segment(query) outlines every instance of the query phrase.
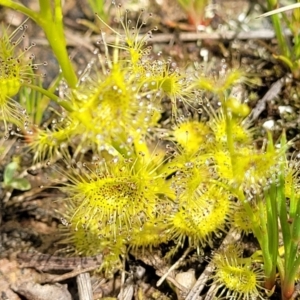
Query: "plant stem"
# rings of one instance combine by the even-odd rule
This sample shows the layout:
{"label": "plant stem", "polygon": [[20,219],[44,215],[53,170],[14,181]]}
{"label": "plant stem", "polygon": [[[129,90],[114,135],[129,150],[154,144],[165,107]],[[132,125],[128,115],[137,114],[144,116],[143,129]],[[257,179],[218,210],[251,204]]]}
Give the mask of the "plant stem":
{"label": "plant stem", "polygon": [[[228,110],[225,101],[226,101],[226,97],[221,93],[219,93],[219,99],[221,100],[223,113],[224,113],[226,122],[226,126],[227,146],[230,154],[231,162],[233,177],[235,177],[236,170],[235,165],[236,167],[236,157],[234,147],[234,137],[232,129],[232,123],[233,123],[231,114]],[[245,196],[241,186],[234,186],[233,188],[233,192],[241,202],[242,203],[247,214],[250,218],[252,222],[253,226],[253,231],[260,244],[261,244],[263,239],[263,235],[261,229],[259,228],[259,224],[256,224],[255,216],[252,208],[250,204],[245,198]]]}
{"label": "plant stem", "polygon": [[75,88],[78,80],[66,49],[67,49],[66,42],[64,34],[62,9],[60,0],[55,0],[54,13],[51,9],[50,1],[40,0],[40,13],[39,24],[44,31],[52,49],[56,56],[65,79],[68,83],[71,88]]}
{"label": "plant stem", "polygon": [[272,182],[269,191],[265,194],[266,203],[265,205],[261,199],[259,199],[259,205],[260,215],[265,215],[265,211],[266,209],[267,218],[261,218],[261,226],[263,226],[265,231],[265,235],[262,240],[262,244],[261,246],[263,254],[264,260],[264,269],[266,278],[265,282],[265,286],[268,290],[272,289],[275,283],[276,277],[276,270],[278,251],[279,240],[278,239],[278,235],[277,206],[276,202],[277,200],[277,191],[274,182]]}
{"label": "plant stem", "polygon": [[52,100],[54,101],[69,112],[75,111],[74,110],[70,102],[60,99],[59,97],[52,93],[47,90],[46,90],[41,87],[28,83],[24,82],[23,85],[39,92],[48,97]]}

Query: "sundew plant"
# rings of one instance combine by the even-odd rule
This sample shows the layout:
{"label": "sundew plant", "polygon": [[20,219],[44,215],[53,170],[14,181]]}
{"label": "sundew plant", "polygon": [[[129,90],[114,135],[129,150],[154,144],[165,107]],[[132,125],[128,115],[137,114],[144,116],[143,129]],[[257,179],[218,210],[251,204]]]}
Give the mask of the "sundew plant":
{"label": "sundew plant", "polygon": [[[298,252],[300,225],[299,189],[297,163],[287,161],[285,154],[289,146],[283,133],[281,140],[273,142],[271,135],[266,136],[262,147],[258,148],[254,142],[254,130],[246,116],[251,112],[247,104],[231,95],[232,88],[247,81],[244,71],[223,69],[218,76],[205,74],[198,70],[188,71],[160,55],[154,60],[150,41],[157,28],[139,34],[151,14],[141,11],[135,25],[128,12],[117,6],[118,29],[112,28],[99,17],[102,33],[92,60],[80,75],[76,73],[66,51],[62,19],[61,1],[40,1],[40,11],[33,11],[14,1],[0,0],[0,4],[22,12],[34,21],[43,29],[61,69],[59,96],[51,88],[45,89],[36,83],[34,72],[38,65],[28,49],[21,49],[20,45],[26,28],[26,23],[11,33],[9,29],[2,29],[0,44],[0,107],[2,124],[8,138],[16,132],[24,138],[24,151],[32,152],[32,163],[51,164],[66,180],[60,188],[67,196],[60,213],[64,221],[61,229],[62,243],[72,248],[75,255],[92,256],[101,253],[105,254],[101,270],[109,277],[122,268],[122,260],[128,252],[149,249],[153,252],[163,244],[175,245],[167,257],[172,257],[178,250],[189,245],[201,256],[205,247],[212,247],[226,235],[230,228],[235,228],[246,234],[253,233],[261,247],[250,257],[245,257],[242,246],[229,245],[227,249],[214,252],[211,258],[214,269],[211,279],[216,287],[216,296],[223,299],[264,299],[274,291],[276,281],[281,284],[282,299],[292,299],[300,263]],[[16,100],[25,87],[55,102],[59,109],[53,112],[48,127],[33,123],[34,117]],[[107,42],[104,32],[115,36],[115,42]],[[168,122],[162,122],[166,108],[171,112]],[[217,106],[205,99],[205,94],[219,101]]]}

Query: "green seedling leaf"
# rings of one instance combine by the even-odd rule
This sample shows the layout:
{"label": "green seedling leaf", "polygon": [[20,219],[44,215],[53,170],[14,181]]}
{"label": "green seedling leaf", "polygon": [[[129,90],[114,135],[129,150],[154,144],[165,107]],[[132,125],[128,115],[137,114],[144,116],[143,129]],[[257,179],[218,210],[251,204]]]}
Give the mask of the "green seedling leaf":
{"label": "green seedling leaf", "polygon": [[30,189],[31,187],[31,185],[29,181],[25,178],[16,178],[9,182],[9,186],[13,188],[14,189],[22,191],[26,191]]}
{"label": "green seedling leaf", "polygon": [[14,177],[18,168],[18,166],[17,162],[11,162],[5,167],[4,174],[4,184],[9,186]]}

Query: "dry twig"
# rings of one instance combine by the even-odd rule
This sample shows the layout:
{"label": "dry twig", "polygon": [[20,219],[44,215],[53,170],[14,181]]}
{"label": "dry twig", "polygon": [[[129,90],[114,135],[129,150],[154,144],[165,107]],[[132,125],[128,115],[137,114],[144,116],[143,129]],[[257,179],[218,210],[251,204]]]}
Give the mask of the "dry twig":
{"label": "dry twig", "polygon": [[[209,279],[211,275],[214,270],[214,265],[211,261],[207,266],[204,271],[198,279],[193,287],[190,291],[186,298],[186,300],[197,300],[206,283]],[[220,250],[228,245],[238,241],[239,240],[241,236],[240,232],[236,229],[231,229],[223,241],[220,247]],[[211,288],[207,293],[208,295],[212,294]],[[212,289],[213,285],[211,287]]]}
{"label": "dry twig", "polygon": [[79,299],[82,300],[93,300],[93,295],[90,277],[90,274],[87,272],[83,272],[85,273],[78,274],[76,280],[78,289]]}
{"label": "dry twig", "polygon": [[192,249],[193,248],[189,247],[175,264],[172,265],[169,269],[159,280],[156,285],[158,287],[162,284],[165,279],[168,278],[169,274],[180,266],[180,265],[186,257],[188,254]]}
{"label": "dry twig", "polygon": [[96,256],[90,257],[72,257],[68,258],[56,256],[49,255],[36,252],[31,253],[19,253],[17,256],[18,260],[21,264],[21,267],[25,267],[34,268],[37,270],[45,272],[50,271],[66,271],[91,268],[96,268],[100,266],[102,262],[103,258],[102,254]]}

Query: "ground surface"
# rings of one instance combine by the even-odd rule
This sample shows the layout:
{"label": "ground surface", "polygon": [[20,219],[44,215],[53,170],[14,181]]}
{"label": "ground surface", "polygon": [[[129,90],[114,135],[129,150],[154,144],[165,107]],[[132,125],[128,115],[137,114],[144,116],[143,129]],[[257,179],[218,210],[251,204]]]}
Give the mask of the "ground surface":
{"label": "ground surface", "polygon": [[[272,51],[276,52],[276,41],[264,38],[265,29],[273,29],[266,19],[258,21],[253,17],[262,12],[259,1],[215,1],[212,11],[208,18],[206,30],[197,35],[194,26],[188,23],[185,13],[170,0],[153,1],[128,5],[124,0],[124,7],[135,10],[141,7],[155,14],[148,26],[158,26],[159,30],[155,32],[152,41],[155,54],[160,51],[165,55],[170,56],[180,65],[185,65],[192,61],[199,63],[213,71],[217,71],[225,63],[230,67],[242,67],[250,73],[256,74],[260,84],[251,86],[248,91],[241,91],[249,96],[251,90],[252,96],[249,106],[254,109],[253,126],[260,129],[266,121],[274,120],[274,137],[279,136],[283,128],[286,129],[288,139],[295,138],[299,133],[299,82],[291,78],[285,68],[272,57]],[[78,299],[78,285],[75,280],[77,273],[63,275],[72,268],[72,264],[82,264],[81,260],[66,260],[58,261],[59,249],[59,236],[57,232],[58,225],[61,221],[57,212],[65,195],[58,191],[48,187],[49,178],[56,175],[50,169],[31,167],[31,154],[21,152],[21,141],[12,140],[1,140],[1,146],[5,147],[7,154],[1,157],[1,173],[12,156],[20,153],[23,157],[23,172],[32,185],[32,190],[24,192],[0,190],[1,203],[0,214],[0,299],[18,300],[23,299],[33,300],[42,299]],[[132,253],[126,263],[126,282],[123,288],[123,299],[132,299],[131,293],[135,294],[134,299],[184,299],[182,291],[186,292],[192,287],[207,265],[212,249],[207,247],[201,260],[194,250],[185,253],[186,248],[181,249],[171,263],[176,263],[182,255],[186,255],[177,268],[169,273],[167,279],[158,288],[155,283],[171,268],[160,258],[165,249],[158,249],[156,253]],[[82,20],[93,20],[93,14],[85,2],[69,0],[64,3],[66,34],[70,53],[79,70],[89,61],[97,39],[97,33],[93,33],[84,26]],[[49,84],[57,72],[58,67],[48,48],[47,43],[41,31],[29,20],[25,41],[34,41],[38,45],[31,49],[41,61],[48,60],[47,75],[45,85]],[[116,297],[119,293],[123,274],[117,273],[114,279],[101,278],[97,275],[92,275],[93,295],[94,299],[105,297]],[[0,12],[1,22],[18,26],[24,19],[23,15],[1,8]],[[29,248],[51,256],[23,256],[22,265],[34,268],[22,268],[16,257],[18,252],[27,252]],[[228,31],[237,33],[244,32],[243,38],[225,39],[223,34]],[[250,250],[256,247],[255,239],[249,236],[243,238],[246,246]],[[175,286],[175,274],[177,282],[186,287],[181,290]],[[268,91],[272,91],[270,99],[262,100]],[[36,1],[20,1],[33,7]],[[93,263],[88,262],[83,267],[93,269]],[[280,299],[276,290],[271,299]],[[249,38],[252,31],[256,31],[256,38]],[[58,265],[59,272],[49,272]],[[299,151],[296,143],[291,151]],[[225,236],[215,243],[217,248]],[[285,78],[282,85],[278,80]],[[257,137],[258,143],[260,138],[259,133]]]}

